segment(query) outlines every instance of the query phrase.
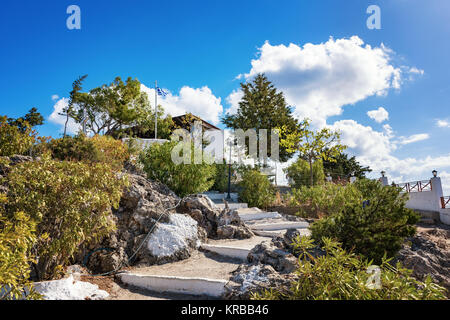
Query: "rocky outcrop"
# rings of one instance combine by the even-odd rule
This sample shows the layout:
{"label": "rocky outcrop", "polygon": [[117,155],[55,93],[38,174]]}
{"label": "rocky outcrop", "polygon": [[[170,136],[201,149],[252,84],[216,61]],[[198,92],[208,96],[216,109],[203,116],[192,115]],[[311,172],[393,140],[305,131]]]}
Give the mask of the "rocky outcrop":
{"label": "rocky outcrop", "polygon": [[419,227],[416,235],[408,239],[396,256],[393,263],[400,262],[404,266],[413,271],[412,275],[422,281],[428,275],[437,283],[443,286],[447,289],[447,294],[450,294],[450,276],[448,271],[450,270],[450,227],[442,225],[424,228]]}
{"label": "rocky outcrop", "polygon": [[253,294],[263,292],[277,287],[277,291],[281,293],[289,291],[292,282],[296,280],[297,276],[293,273],[289,274],[279,274],[272,266],[261,264],[251,265],[243,264],[235,271],[234,271],[229,283],[226,285],[225,290],[224,299],[239,300],[247,300],[251,299]]}
{"label": "rocky outcrop", "polygon": [[244,239],[251,238],[254,234],[241,220],[237,212],[238,211],[226,209],[220,210],[206,195],[197,195],[184,198],[178,207],[177,212],[190,215],[206,232],[208,238],[219,239]]}

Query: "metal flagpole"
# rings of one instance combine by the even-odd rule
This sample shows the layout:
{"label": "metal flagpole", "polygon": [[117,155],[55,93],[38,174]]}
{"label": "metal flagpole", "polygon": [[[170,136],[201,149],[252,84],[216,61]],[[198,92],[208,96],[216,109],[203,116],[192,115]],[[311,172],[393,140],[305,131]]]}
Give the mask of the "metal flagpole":
{"label": "metal flagpole", "polygon": [[155,139],[157,139],[157,94],[158,96],[157,89],[157,81],[155,81]]}

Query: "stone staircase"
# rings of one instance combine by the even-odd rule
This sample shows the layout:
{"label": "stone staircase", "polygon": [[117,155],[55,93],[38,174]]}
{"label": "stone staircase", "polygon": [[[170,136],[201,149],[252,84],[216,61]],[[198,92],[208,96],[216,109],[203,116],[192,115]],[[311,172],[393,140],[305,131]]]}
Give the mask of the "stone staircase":
{"label": "stone staircase", "polygon": [[200,246],[200,250],[188,259],[172,263],[141,268],[134,268],[118,275],[121,281],[126,284],[154,292],[167,292],[180,294],[199,295],[220,298],[223,294],[231,274],[239,265],[247,260],[248,253],[257,245],[274,237],[283,235],[289,228],[295,228],[303,235],[309,235],[308,223],[304,221],[292,221],[275,212],[266,212],[256,208],[247,208],[246,204],[236,210],[245,224],[257,235],[249,239],[239,240],[230,239],[220,240],[210,240]]}

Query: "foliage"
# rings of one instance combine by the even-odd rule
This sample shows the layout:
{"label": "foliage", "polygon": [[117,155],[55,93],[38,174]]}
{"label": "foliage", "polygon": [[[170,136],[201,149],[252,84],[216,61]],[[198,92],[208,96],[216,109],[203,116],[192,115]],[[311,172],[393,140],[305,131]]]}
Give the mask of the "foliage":
{"label": "foliage", "polygon": [[86,132],[110,135],[126,126],[134,126],[150,120],[152,113],[149,101],[146,93],[141,91],[141,85],[139,81],[130,77],[124,83],[119,76],[110,84],[105,84],[100,87],[95,88],[86,93],[81,91],[81,84],[85,77],[81,77],[74,82],[71,94],[71,103],[64,112],[77,123],[83,124]]}
{"label": "foliage", "polygon": [[399,188],[393,187],[385,187],[377,181],[364,179],[356,182],[355,186],[358,190],[359,196],[346,200],[342,205],[342,209],[338,212],[311,224],[310,229],[312,233],[312,237],[318,241],[324,237],[330,237],[342,243],[345,249],[354,248],[355,252],[375,261],[378,264],[386,253],[388,257],[393,257],[400,248],[405,238],[415,234],[415,225],[419,220],[419,215],[410,209],[406,208],[407,195],[401,193]]}
{"label": "foliage", "polygon": [[242,180],[238,185],[242,188],[239,192],[239,197],[243,202],[247,203],[251,207],[267,208],[275,199],[275,189],[269,180],[267,176],[262,174],[257,170],[247,170],[243,173]]}
{"label": "foliage", "polygon": [[338,155],[332,156],[332,161],[328,160],[323,160],[323,165],[325,173],[331,175],[335,180],[339,177],[349,177],[353,175],[360,179],[365,178],[365,174],[372,171],[369,167],[361,166],[353,155],[350,159],[347,154],[341,152]]}
{"label": "foliage", "polygon": [[4,214],[4,204],[7,200],[5,195],[0,193],[0,300],[15,300],[24,298],[27,299],[39,299],[41,296],[32,289],[32,284],[29,280],[30,272],[30,263],[35,262],[30,255],[31,248],[36,240],[35,233],[35,224],[27,215],[22,212],[16,212],[8,220]]}
{"label": "foliage", "polygon": [[127,145],[120,141],[108,136],[95,135],[94,137],[89,138],[80,133],[79,135],[73,137],[67,136],[64,138],[51,140],[48,144],[48,149],[51,151],[53,158],[61,160],[74,161],[82,161],[92,163],[103,163],[110,164],[113,169],[119,170],[122,168],[123,164],[130,156]]}
{"label": "foliage", "polygon": [[[433,283],[430,277],[422,282],[417,280],[411,276],[411,271],[402,267],[399,262],[395,267],[389,263],[389,259],[383,258],[379,266],[372,265],[367,259],[363,259],[354,253],[345,251],[339,243],[326,238],[322,239],[324,255],[314,257],[311,253],[314,246],[311,240],[305,237],[299,238],[294,243],[295,250],[299,251],[299,267],[297,271],[298,280],[293,281],[290,287],[283,290],[278,288],[260,293],[253,293],[253,299],[259,299],[308,300],[429,300],[446,299],[445,289]],[[377,280],[378,275],[369,271],[378,267],[380,272]],[[379,278],[379,287],[377,284]]]}
{"label": "foliage", "polygon": [[172,152],[179,142],[183,146],[183,142],[172,141],[161,144],[155,143],[148,147],[140,156],[140,160],[149,179],[159,181],[165,184],[177,194],[182,197],[191,194],[200,193],[209,190],[214,183],[214,178],[216,171],[214,164],[208,164],[204,158],[200,164],[194,164],[194,153],[200,151],[195,149],[193,143],[188,142],[187,149],[191,151],[190,155],[185,155],[190,162],[190,164],[181,163],[177,165],[172,159]]}
{"label": "foliage", "polygon": [[341,212],[343,207],[350,203],[357,203],[361,196],[359,191],[354,184],[348,184],[344,186],[333,184],[335,183],[327,183],[320,185],[311,187],[303,186],[292,190],[292,194],[290,200],[290,205],[300,207],[299,215],[306,217],[311,215],[316,217],[327,216]]}
{"label": "foliage", "polygon": [[[310,177],[309,166],[308,162],[300,158],[295,162],[288,167],[284,170],[285,173],[290,182],[291,187],[296,188],[303,186],[310,185]],[[318,160],[313,162],[313,185],[322,184],[325,179],[324,171],[322,161]]]}
{"label": "foliage", "polygon": [[[214,179],[214,183],[211,189],[215,191],[223,192],[227,192],[228,190],[228,186],[229,166],[224,162],[220,164],[215,164],[216,170],[215,178]],[[237,176],[234,168],[232,166],[231,171],[231,184],[237,183],[236,182],[236,180]]]}
{"label": "foliage", "polygon": [[44,119],[42,115],[38,112],[37,113],[37,109],[33,107],[29,111],[25,116],[17,118],[17,119],[12,118],[8,118],[8,122],[11,126],[15,126],[19,128],[22,133],[26,132],[28,128],[34,128],[32,127],[43,125],[44,121]]}
{"label": "foliage", "polygon": [[[310,125],[309,120],[304,120],[303,129],[298,131],[290,132],[289,129],[283,126],[279,129],[282,137],[280,143],[280,145],[285,147],[287,151],[292,153],[299,152],[300,157],[308,161],[310,168],[310,185],[312,186],[314,181],[313,170],[313,162],[317,160],[334,161],[334,157],[343,151],[347,147],[340,144],[340,136],[339,132],[334,132],[328,128],[324,128],[319,131],[310,130]],[[284,139],[283,136],[287,136]]]}
{"label": "foliage", "polygon": [[23,155],[31,151],[36,141],[36,133],[31,129],[27,123],[22,123],[23,127],[19,127],[15,125],[9,124],[6,116],[0,116],[0,156],[10,156],[18,154]]}
{"label": "foliage", "polygon": [[39,161],[24,162],[12,167],[7,177],[7,182],[9,187],[7,209],[8,218],[12,217],[15,212],[25,212],[37,226],[37,241],[34,247],[35,253],[39,258],[36,268],[39,279],[49,279],[56,275],[69,260],[80,246],[99,240],[115,228],[111,215],[111,207],[117,207],[124,187],[128,183],[124,176],[119,177],[108,164],[90,164],[82,162],[54,161],[45,156]]}
{"label": "foliage", "polygon": [[[277,92],[277,90],[264,74],[258,74],[252,82],[245,83],[241,83],[241,89],[243,93],[242,99],[239,103],[239,107],[235,115],[228,114],[221,121],[229,128],[246,130],[251,129],[256,129],[258,133],[260,129],[267,129],[268,136],[267,138],[268,144],[267,148],[268,156],[271,156],[271,149],[270,138],[271,130],[281,127],[285,128],[280,137],[285,139],[286,135],[300,130],[298,121],[292,115],[292,110],[287,104],[282,92]],[[280,161],[287,161],[292,155],[280,144]]]}

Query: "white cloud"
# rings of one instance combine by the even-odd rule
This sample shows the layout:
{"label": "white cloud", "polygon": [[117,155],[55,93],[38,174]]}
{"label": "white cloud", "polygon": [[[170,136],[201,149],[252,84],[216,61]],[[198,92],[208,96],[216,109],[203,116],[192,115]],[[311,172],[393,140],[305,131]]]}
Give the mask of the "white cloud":
{"label": "white cloud", "polygon": [[369,111],[368,110],[367,115],[372,119],[378,123],[381,123],[389,119],[389,114],[387,110],[382,107],[377,108],[379,109]]}
{"label": "white cloud", "polygon": [[447,120],[437,120],[436,123],[438,127],[445,128],[450,128],[450,122]]}
{"label": "white cloud", "polygon": [[391,63],[394,52],[382,44],[378,47],[373,47],[364,43],[359,37],[354,36],[348,39],[336,39],[330,38],[327,42],[319,44],[306,43],[303,47],[292,43],[287,46],[283,45],[272,45],[267,41],[259,50],[259,56],[251,62],[252,67],[249,73],[242,75],[248,80],[259,73],[265,73],[278,89],[283,91],[289,104],[295,107],[295,114],[301,118],[307,117],[312,119],[314,125],[320,127],[324,126],[328,117],[342,114],[342,106],[356,103],[374,95],[386,95],[389,89],[399,89],[403,81],[403,74],[412,72],[417,74],[418,68],[396,67]]}
{"label": "white cloud", "polygon": [[243,96],[243,94],[242,90],[238,89],[234,90],[226,99],[227,102],[230,106],[231,107],[226,110],[226,113],[231,114],[235,114],[237,111],[239,107],[239,103]]}
{"label": "white cloud", "polygon": [[52,101],[55,101],[59,100],[59,96],[55,94],[51,96]]}
{"label": "white cloud", "polygon": [[430,135],[425,133],[421,134],[415,134],[408,137],[400,137],[400,139],[399,143],[403,145],[404,145],[412,143],[429,139]]}
{"label": "white cloud", "polygon": [[[174,116],[178,116],[187,113],[191,113],[202,118],[203,119],[217,125],[220,121],[220,116],[223,112],[223,108],[220,97],[216,97],[207,86],[200,88],[192,88],[188,86],[183,86],[177,96],[168,91],[167,97],[158,96],[158,104],[161,104],[167,114]],[[149,88],[144,85],[141,85],[141,89],[148,94],[151,105],[154,106],[154,89]]]}
{"label": "white cloud", "polygon": [[[53,111],[49,117],[48,116],[48,121],[54,124],[62,126],[61,127],[60,132],[63,132],[65,123],[66,121],[66,117],[60,114],[63,110],[65,108],[68,106],[69,100],[68,98],[63,98],[59,100],[58,100],[53,107]],[[81,126],[74,121],[73,119],[69,119],[68,125],[67,128],[67,133],[72,134],[76,134],[80,130]]]}

